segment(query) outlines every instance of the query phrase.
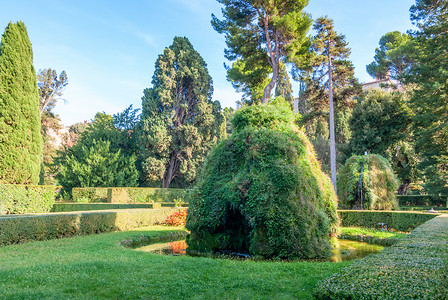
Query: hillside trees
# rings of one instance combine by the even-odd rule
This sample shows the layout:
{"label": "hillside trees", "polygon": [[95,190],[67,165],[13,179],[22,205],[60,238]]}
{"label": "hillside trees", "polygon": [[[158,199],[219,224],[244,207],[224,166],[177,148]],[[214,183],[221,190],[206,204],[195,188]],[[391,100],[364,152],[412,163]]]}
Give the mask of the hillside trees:
{"label": "hillside trees", "polygon": [[0,183],[27,184],[38,184],[42,158],[42,146],[41,127],[39,109],[39,98],[37,86],[36,74],[33,65],[33,57],[32,48],[24,22],[14,23],[10,22],[6,28],[1,40],[0,51]]}
{"label": "hillside trees", "polygon": [[182,179],[187,182],[191,182],[196,178],[197,170],[212,147],[226,134],[225,121],[219,102],[211,100],[213,90],[211,77],[208,73],[206,64],[200,55],[193,47],[187,38],[175,37],[172,45],[164,50],[163,54],[159,55],[155,65],[155,70],[152,81],[153,87],[145,89],[142,99],[142,114],[138,141],[143,167],[143,176],[150,183],[161,182],[162,187],[168,188],[175,178]]}
{"label": "hillside trees", "polygon": [[223,16],[222,21],[212,14],[212,26],[219,34],[225,34],[227,48],[224,55],[229,61],[233,61],[232,67],[228,67],[227,76],[237,90],[245,93],[244,103],[267,103],[278,79],[281,63],[290,62],[298,63],[302,56],[307,50],[309,39],[306,35],[312,22],[311,17],[303,11],[309,0],[264,0],[260,1],[242,0],[217,0],[225,6],[222,10]]}

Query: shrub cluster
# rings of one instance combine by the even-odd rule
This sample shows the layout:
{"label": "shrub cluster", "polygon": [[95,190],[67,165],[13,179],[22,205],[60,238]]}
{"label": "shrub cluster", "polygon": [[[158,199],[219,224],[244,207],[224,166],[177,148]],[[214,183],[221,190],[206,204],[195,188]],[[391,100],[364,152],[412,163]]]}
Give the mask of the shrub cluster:
{"label": "shrub cluster", "polygon": [[[341,167],[338,173],[337,187],[339,200],[339,208],[344,209],[361,209],[384,210],[398,209],[398,203],[396,199],[395,193],[398,188],[398,181],[391,167],[386,159],[379,155],[371,154],[372,155],[353,156],[347,160],[344,166]],[[360,183],[360,182],[362,182],[362,189]]]}
{"label": "shrub cluster", "polygon": [[288,104],[278,103],[273,105],[253,106],[243,108],[237,111],[232,120],[235,130],[231,137],[218,145],[207,158],[197,185],[190,195],[187,226],[191,233],[187,240],[190,250],[205,252],[213,252],[219,250],[228,250],[271,258],[312,258],[330,256],[330,235],[337,236],[338,231],[337,200],[330,180],[321,170],[312,146],[303,132],[293,124],[294,116]]}
{"label": "shrub cluster", "polygon": [[448,215],[441,215],[427,222],[416,229],[409,235],[393,246],[375,255],[371,255],[357,261],[328,278],[316,289],[314,294],[317,299],[438,299],[446,299],[448,292],[448,239],[446,234],[448,230]]}
{"label": "shrub cluster", "polygon": [[181,211],[179,211],[174,213],[167,218],[164,223],[167,225],[172,226],[184,226],[186,225],[187,211],[185,210]]}
{"label": "shrub cluster", "polygon": [[83,188],[77,187],[79,188],[73,188],[72,192],[73,202],[97,202],[120,203],[142,203],[165,202],[174,202],[179,199],[185,200],[188,190],[182,189],[148,188],[122,187],[110,187],[106,188],[96,187],[89,187]]}
{"label": "shrub cluster", "polygon": [[6,216],[0,217],[0,245],[6,245],[31,241],[34,240],[44,240],[105,232],[116,231],[124,231],[136,228],[150,226],[157,224],[162,224],[169,216],[180,209],[164,208],[166,209],[132,209],[112,211],[96,212],[54,213],[50,214],[17,216]]}
{"label": "shrub cluster", "polygon": [[0,184],[0,214],[13,214],[36,213],[41,213],[50,212],[61,187],[55,186],[46,186],[24,185]]}
{"label": "shrub cluster", "polygon": [[386,223],[388,229],[394,229],[398,231],[408,232],[427,221],[437,216],[437,214],[430,213],[414,212],[392,211],[377,211],[355,210],[338,210],[339,215],[343,226],[348,227],[352,226],[370,228],[378,228],[382,226],[378,223]]}

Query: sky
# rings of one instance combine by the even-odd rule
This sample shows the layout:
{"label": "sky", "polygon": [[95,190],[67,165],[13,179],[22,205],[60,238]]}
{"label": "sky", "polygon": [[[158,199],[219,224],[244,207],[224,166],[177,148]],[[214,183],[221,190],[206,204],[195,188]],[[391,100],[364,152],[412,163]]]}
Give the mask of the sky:
{"label": "sky", "polygon": [[[135,108],[140,108],[144,88],[150,87],[156,59],[162,53],[164,48],[170,46],[175,36],[186,36],[208,65],[208,70],[213,80],[214,89],[213,100],[220,100],[222,107],[236,107],[236,101],[241,98],[226,79],[226,73],[223,64],[228,62],[224,59],[225,38],[213,30],[210,24],[211,14],[221,16],[221,4],[214,0],[77,0],[70,1],[57,0],[0,0],[0,28],[2,32],[9,22],[24,21],[33,47],[34,59],[34,66],[36,70],[51,68],[59,72],[65,69],[70,83],[65,88],[63,97],[66,101],[59,101],[54,110],[60,117],[65,126],[93,119],[97,111],[112,114],[120,112],[131,105]],[[405,32],[412,27],[409,17],[409,7],[414,4],[415,0],[310,0],[310,4],[305,9],[314,19],[326,15],[334,20],[336,31],[345,35],[352,53],[350,58],[355,66],[355,75],[362,83],[374,80],[366,73],[365,66],[373,61],[375,49],[381,36],[390,31],[397,31]],[[293,87],[297,89],[299,83],[293,82]]]}

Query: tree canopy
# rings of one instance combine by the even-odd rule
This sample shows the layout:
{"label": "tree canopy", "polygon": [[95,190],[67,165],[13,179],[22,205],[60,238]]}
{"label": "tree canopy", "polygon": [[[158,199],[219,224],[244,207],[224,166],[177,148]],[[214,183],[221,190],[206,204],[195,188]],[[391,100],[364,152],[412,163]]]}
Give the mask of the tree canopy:
{"label": "tree canopy", "polygon": [[[277,82],[281,62],[298,62],[307,50],[308,40],[307,34],[312,22],[310,15],[302,11],[308,4],[308,0],[264,0],[260,1],[246,0],[217,0],[225,6],[222,10],[223,16],[221,20],[212,14],[212,26],[218,33],[225,34],[227,48],[225,52],[225,57],[234,63],[228,69],[227,77],[238,91],[244,92],[246,97],[245,101],[249,103],[258,102],[267,103]],[[269,80],[269,74],[273,75]]]}

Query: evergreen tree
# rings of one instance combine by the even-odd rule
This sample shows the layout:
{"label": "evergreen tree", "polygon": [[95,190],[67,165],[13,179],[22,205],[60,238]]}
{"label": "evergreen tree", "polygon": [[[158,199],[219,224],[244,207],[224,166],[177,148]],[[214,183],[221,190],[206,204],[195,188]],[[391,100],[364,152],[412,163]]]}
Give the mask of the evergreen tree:
{"label": "evergreen tree", "polygon": [[310,57],[299,67],[301,80],[305,82],[307,86],[303,97],[305,97],[310,106],[310,114],[304,117],[305,121],[329,114],[330,158],[331,176],[333,184],[336,190],[336,151],[334,109],[344,110],[354,105],[353,97],[360,94],[361,88],[357,80],[354,76],[354,68],[352,63],[348,59],[350,50],[344,36],[335,32],[333,21],[327,17],[321,17],[316,20],[313,27],[317,33],[312,39]]}
{"label": "evergreen tree", "polygon": [[276,97],[281,96],[291,105],[292,109],[294,104],[294,99],[292,87],[288,73],[284,64],[280,64],[280,68],[278,78],[276,85],[275,94]]}
{"label": "evergreen tree", "polygon": [[379,79],[385,79],[389,76],[393,79],[401,81],[405,72],[411,65],[412,60],[409,52],[412,47],[412,39],[410,35],[396,31],[385,34],[381,37],[379,43],[379,48],[375,49],[374,61],[365,67],[370,76]]}
{"label": "evergreen tree", "polygon": [[281,62],[293,62],[297,63],[306,51],[308,39],[306,35],[312,22],[311,17],[302,11],[308,4],[308,0],[264,0],[260,1],[246,0],[217,0],[225,6],[222,10],[224,19],[220,20],[212,14],[212,26],[218,33],[225,34],[227,47],[225,51],[225,57],[230,61],[234,61],[233,65],[229,68],[227,77],[238,91],[244,92],[246,97],[243,101],[250,104],[260,102],[265,104],[269,101],[271,93],[277,83]]}
{"label": "evergreen tree", "polygon": [[39,98],[37,86],[36,74],[33,65],[32,47],[23,21],[15,23],[10,22],[6,28],[1,40],[0,51],[0,183],[27,184],[37,184],[41,167],[42,153],[41,121],[39,111]]}
{"label": "evergreen tree", "polygon": [[212,79],[208,73],[206,64],[198,52],[193,47],[187,38],[175,37],[172,45],[164,50],[163,54],[159,55],[155,65],[155,70],[152,81],[153,87],[145,89],[142,104],[141,128],[139,136],[139,146],[142,157],[144,175],[149,182],[155,183],[160,182],[163,188],[168,188],[176,177],[190,183],[196,178],[197,171],[211,148],[225,135],[225,120],[218,102],[211,101],[213,89],[212,84]]}
{"label": "evergreen tree", "polygon": [[414,58],[415,62],[406,77],[406,83],[412,83],[416,86],[410,102],[414,113],[414,130],[417,152],[421,153],[424,159],[420,166],[427,178],[430,192],[448,195],[448,183],[446,173],[448,166],[448,118],[448,61],[447,57],[448,39],[448,0],[417,0],[415,5],[411,6],[411,19],[417,28],[413,35],[416,45]]}

